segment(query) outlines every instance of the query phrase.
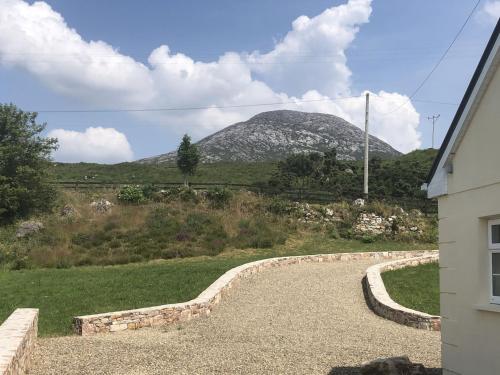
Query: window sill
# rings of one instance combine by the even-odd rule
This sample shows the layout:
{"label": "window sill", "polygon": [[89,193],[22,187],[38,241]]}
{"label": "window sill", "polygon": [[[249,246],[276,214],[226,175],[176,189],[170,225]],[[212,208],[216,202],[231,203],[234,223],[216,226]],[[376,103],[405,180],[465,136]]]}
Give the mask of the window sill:
{"label": "window sill", "polygon": [[500,304],[489,303],[487,304],[480,304],[473,306],[478,310],[483,311],[496,312],[500,313]]}

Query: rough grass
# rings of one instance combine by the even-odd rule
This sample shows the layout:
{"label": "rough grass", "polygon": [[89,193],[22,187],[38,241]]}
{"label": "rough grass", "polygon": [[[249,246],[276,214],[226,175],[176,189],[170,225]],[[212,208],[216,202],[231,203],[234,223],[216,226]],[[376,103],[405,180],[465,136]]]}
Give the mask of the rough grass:
{"label": "rough grass", "polygon": [[438,263],[432,263],[413,267],[409,267],[397,270],[385,272],[381,275],[387,290],[392,299],[401,305],[412,309],[434,315],[440,315],[439,288],[439,267]]}

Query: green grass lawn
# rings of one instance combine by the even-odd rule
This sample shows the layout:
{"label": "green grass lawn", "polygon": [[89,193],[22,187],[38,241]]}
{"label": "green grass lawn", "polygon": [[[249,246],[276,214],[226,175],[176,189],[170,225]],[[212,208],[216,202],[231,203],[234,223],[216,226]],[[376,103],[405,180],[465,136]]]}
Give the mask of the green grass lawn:
{"label": "green grass lawn", "polygon": [[272,249],[252,250],[232,250],[215,257],[201,257],[156,261],[155,262],[103,267],[94,266],[65,269],[38,269],[15,271],[0,271],[0,322],[6,319],[17,307],[36,307],[40,309],[39,332],[41,336],[67,335],[71,333],[71,320],[73,316],[145,307],[186,301],[195,297],[227,270],[244,263],[259,259],[278,256],[325,253],[427,249],[436,247],[430,244],[416,244],[394,243],[384,241],[368,244],[353,240],[333,240],[318,236],[294,246],[293,242]]}
{"label": "green grass lawn", "polygon": [[383,272],[382,277],[387,290],[392,299],[403,306],[430,314],[435,315],[440,315],[439,294],[439,268],[438,263],[431,263],[414,267],[409,267],[393,271]]}

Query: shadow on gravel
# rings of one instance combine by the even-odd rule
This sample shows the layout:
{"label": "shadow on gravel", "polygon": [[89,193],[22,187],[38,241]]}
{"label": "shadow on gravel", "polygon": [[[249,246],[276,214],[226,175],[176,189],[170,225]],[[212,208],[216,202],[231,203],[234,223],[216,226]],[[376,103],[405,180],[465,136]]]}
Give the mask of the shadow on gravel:
{"label": "shadow on gravel", "polygon": [[[331,369],[331,371],[327,374],[330,375],[360,375],[360,367],[335,367]],[[442,369],[436,368],[427,368],[427,374],[430,375],[442,375]]]}

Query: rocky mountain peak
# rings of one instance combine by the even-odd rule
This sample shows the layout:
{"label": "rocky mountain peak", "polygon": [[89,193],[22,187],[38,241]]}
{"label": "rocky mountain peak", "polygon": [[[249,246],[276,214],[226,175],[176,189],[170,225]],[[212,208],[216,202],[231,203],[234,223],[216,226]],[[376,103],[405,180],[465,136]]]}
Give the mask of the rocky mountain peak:
{"label": "rocky mountain peak", "polygon": [[[317,113],[310,113],[287,110],[278,110],[260,113],[245,121],[231,125],[197,142],[201,153],[203,162],[228,162],[233,161],[248,162],[282,160],[291,154],[305,152],[324,152],[332,148],[336,148],[339,159],[348,160],[362,159],[364,146],[364,132],[359,128],[339,117],[333,115]],[[370,151],[372,155],[376,155],[386,158],[400,155],[400,153],[389,145],[376,137],[370,135]],[[139,161],[145,163],[175,162],[176,153],[172,152]]]}

